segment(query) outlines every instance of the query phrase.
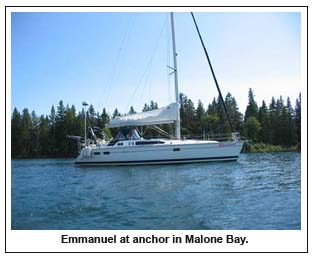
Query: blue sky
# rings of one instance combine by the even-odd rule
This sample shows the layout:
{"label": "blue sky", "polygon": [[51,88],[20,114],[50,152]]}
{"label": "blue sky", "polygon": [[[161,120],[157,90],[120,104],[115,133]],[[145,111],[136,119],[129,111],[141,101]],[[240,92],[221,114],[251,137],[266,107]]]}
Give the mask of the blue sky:
{"label": "blue sky", "polygon": [[[57,106],[60,99],[80,110],[82,101],[87,100],[100,112],[105,106],[111,114],[116,106],[122,113],[126,113],[131,105],[140,112],[144,104],[152,99],[162,106],[174,101],[174,93],[173,76],[167,76],[170,72],[166,65],[172,65],[171,37],[169,13],[12,13],[12,65],[11,108],[17,107],[20,112],[24,107],[35,110],[37,114],[49,114],[52,105]],[[244,113],[247,103],[248,89],[253,88],[259,106],[264,99],[268,104],[273,96],[290,96],[293,105],[300,91],[300,84],[300,13],[291,12],[287,13],[195,13],[196,18],[213,65],[219,84],[224,95],[229,92],[236,98],[240,110]],[[217,94],[205,56],[189,13],[176,13],[175,18],[179,82],[180,90],[193,100],[196,106],[199,99],[207,106]]]}

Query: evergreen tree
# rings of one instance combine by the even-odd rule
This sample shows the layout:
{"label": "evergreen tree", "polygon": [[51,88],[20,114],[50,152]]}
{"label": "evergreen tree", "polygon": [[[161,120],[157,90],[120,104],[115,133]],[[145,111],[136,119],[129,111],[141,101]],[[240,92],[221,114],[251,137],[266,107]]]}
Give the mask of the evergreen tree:
{"label": "evergreen tree", "polygon": [[96,126],[97,120],[96,113],[94,108],[92,104],[89,107],[87,114],[88,127],[89,126],[91,127]]}
{"label": "evergreen tree", "polygon": [[262,106],[259,108],[259,112],[258,117],[261,127],[259,134],[259,140],[265,143],[269,143],[271,139],[271,133],[270,118],[268,109],[264,100],[262,103]]}
{"label": "evergreen tree", "polygon": [[289,96],[287,99],[285,110],[286,129],[285,130],[285,140],[284,145],[288,146],[289,147],[295,145],[297,142],[297,133],[295,121],[294,111],[291,105],[291,102]]}
{"label": "evergreen tree", "polygon": [[217,101],[217,108],[216,106],[217,111],[217,115],[219,120],[218,125],[218,130],[219,134],[223,134],[222,135],[226,134],[231,133],[231,129],[225,112],[224,108],[222,104],[222,101],[220,96],[218,96]]}
{"label": "evergreen tree", "polygon": [[295,113],[294,119],[295,117],[295,122],[297,133],[297,141],[298,147],[300,150],[301,144],[301,92],[296,100]]}
{"label": "evergreen tree", "polygon": [[284,111],[284,101],[282,97],[280,95],[280,98],[276,100],[276,107],[275,124],[273,125],[274,139],[274,144],[279,145],[283,145],[284,143],[284,136],[286,125],[285,120],[286,122],[286,111]]}
{"label": "evergreen tree", "polygon": [[39,126],[40,130],[39,137],[39,155],[42,156],[46,156],[44,157],[50,156],[50,154],[52,150],[50,142],[51,136],[50,138],[49,131],[49,120],[48,116],[44,117],[42,114],[40,117],[40,122]]}
{"label": "evergreen tree", "polygon": [[283,146],[287,146],[289,142],[288,131],[287,112],[287,110],[285,106],[284,105],[281,109],[279,120],[279,127],[278,129],[279,133],[279,137],[278,144]]}
{"label": "evergreen tree", "polygon": [[31,140],[32,124],[31,117],[27,108],[26,107],[23,111],[22,115],[21,126],[21,131],[20,135],[21,143],[21,149],[20,153],[21,157],[31,157],[32,147]]}
{"label": "evergreen tree", "polygon": [[142,111],[144,112],[152,110],[158,109],[158,105],[157,102],[151,101],[150,100],[150,105],[149,105],[146,103],[145,103],[143,108]]}
{"label": "evergreen tree", "polygon": [[97,125],[100,129],[104,129],[109,122],[110,119],[108,113],[107,113],[105,108],[103,108],[101,115],[98,116],[98,121]]}
{"label": "evergreen tree", "polygon": [[68,156],[72,156],[77,155],[78,151],[77,150],[77,144],[71,140],[67,139],[66,136],[69,135],[74,135],[78,136],[79,134],[77,126],[78,127],[79,126],[76,121],[76,110],[74,106],[69,107],[67,104],[65,112],[64,125],[65,130],[64,141],[64,148],[62,152],[63,155],[67,157]]}
{"label": "evergreen tree", "polygon": [[257,117],[258,115],[258,108],[257,104],[254,99],[254,96],[253,91],[250,87],[248,95],[248,104],[245,113],[245,123],[249,117]]}
{"label": "evergreen tree", "polygon": [[181,134],[187,135],[194,134],[195,128],[196,130],[196,125],[195,110],[193,102],[186,96],[184,94],[180,93],[180,109],[181,129]]}
{"label": "evergreen tree", "polygon": [[145,103],[143,108],[142,111],[143,112],[149,111],[150,109],[147,103]]}
{"label": "evergreen tree", "polygon": [[270,125],[271,129],[270,134],[271,134],[269,143],[275,145],[279,144],[278,143],[278,132],[279,116],[277,111],[277,107],[276,102],[274,97],[272,97],[271,102],[269,106]]}
{"label": "evergreen tree", "polygon": [[255,142],[259,141],[258,140],[260,128],[260,124],[256,117],[252,116],[253,117],[248,117],[247,121],[244,124],[244,135]]}
{"label": "evergreen tree", "polygon": [[211,104],[208,105],[208,108],[206,114],[206,119],[208,127],[208,133],[211,135],[215,135],[216,131],[217,133],[219,128],[220,128],[219,121],[220,123],[219,114],[220,109],[218,104],[215,98],[214,98]]}
{"label": "evergreen tree", "polygon": [[66,126],[65,120],[66,110],[62,100],[61,100],[57,108],[55,123],[56,128],[55,129],[55,135],[56,155],[54,156],[61,156],[66,149],[66,144],[65,146],[66,140],[66,134],[67,136],[66,130]]}
{"label": "evergreen tree", "polygon": [[116,108],[113,113],[112,119],[113,118],[118,117],[122,115],[119,113],[117,108]]}
{"label": "evergreen tree", "polygon": [[83,108],[82,111],[79,111],[77,116],[76,118],[77,134],[79,136],[84,137],[85,120],[85,111]]}
{"label": "evergreen tree", "polygon": [[207,130],[208,126],[207,125],[207,120],[205,117],[205,111],[203,103],[199,99],[197,107],[195,111],[195,119],[196,123],[194,133],[198,134],[202,134],[203,132]]}
{"label": "evergreen tree", "polygon": [[110,122],[110,118],[104,107],[101,114],[97,113],[97,128],[98,126],[100,130],[98,131],[97,136],[102,139],[108,140],[113,137],[112,136],[110,129],[105,126]]}
{"label": "evergreen tree", "polygon": [[50,117],[49,115],[49,120],[51,125],[55,125],[56,123],[56,114],[54,106],[52,104],[51,110]]}
{"label": "evergreen tree", "polygon": [[158,105],[157,102],[151,101],[150,104],[150,110],[153,110],[158,109]]}
{"label": "evergreen tree", "polygon": [[136,112],[133,107],[134,106],[131,106],[128,114],[135,114]]}
{"label": "evergreen tree", "polygon": [[217,115],[215,114],[207,114],[206,116],[205,114],[203,121],[207,123],[207,127],[208,135],[212,136],[216,136],[214,135],[218,134],[218,130],[220,126],[219,123],[219,119]]}
{"label": "evergreen tree", "polygon": [[56,125],[63,123],[63,122],[65,118],[65,112],[66,110],[62,100],[61,99],[57,108],[56,119]]}
{"label": "evergreen tree", "polygon": [[[234,97],[229,93],[228,93],[225,98],[225,102],[227,110],[229,114],[230,119],[234,128],[236,132],[241,132],[242,128],[242,120],[243,116],[242,115],[239,111],[237,103]],[[231,131],[230,126],[228,120],[227,121],[227,130]]]}
{"label": "evergreen tree", "polygon": [[36,111],[32,111],[31,116],[32,125],[30,141],[31,143],[31,152],[32,156],[36,157],[40,156],[40,120],[37,116],[35,112]]}
{"label": "evergreen tree", "polygon": [[56,127],[57,129],[56,122],[56,114],[54,106],[53,107],[52,105],[51,110],[49,117],[49,142],[48,140],[50,151],[50,156],[54,157],[56,154],[57,149],[56,140]]}
{"label": "evergreen tree", "polygon": [[211,104],[208,105],[207,114],[210,115],[217,115],[219,110],[218,105],[218,104],[215,98],[214,98]]}
{"label": "evergreen tree", "polygon": [[21,152],[22,148],[21,145],[21,140],[22,124],[22,120],[21,115],[18,111],[17,108],[14,108],[11,120],[11,154],[12,158],[15,158],[19,156]]}

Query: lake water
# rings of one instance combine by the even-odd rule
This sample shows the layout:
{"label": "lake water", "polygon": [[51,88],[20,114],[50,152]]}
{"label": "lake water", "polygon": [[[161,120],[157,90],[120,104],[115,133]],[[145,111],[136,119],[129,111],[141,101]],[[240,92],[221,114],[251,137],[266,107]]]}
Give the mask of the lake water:
{"label": "lake water", "polygon": [[147,229],[167,229],[171,230],[180,229],[220,230],[225,229],[281,229],[294,230],[301,228],[301,162],[300,153],[290,153],[254,154],[242,154],[237,162],[208,163],[154,166],[108,167],[75,167],[72,159],[12,160],[12,191],[11,216],[12,229]]}

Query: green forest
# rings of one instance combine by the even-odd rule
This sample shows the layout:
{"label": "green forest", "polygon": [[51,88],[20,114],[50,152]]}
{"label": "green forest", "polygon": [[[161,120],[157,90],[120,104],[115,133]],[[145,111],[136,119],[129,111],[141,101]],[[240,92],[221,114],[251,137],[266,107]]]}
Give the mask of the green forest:
{"label": "green forest", "polygon": [[[116,134],[116,130],[104,128],[110,119],[120,115],[117,107],[111,116],[104,107],[101,112],[97,112],[93,106],[89,106],[87,112],[83,110],[77,111],[75,107],[67,105],[61,100],[56,108],[52,105],[50,115],[37,115],[35,111],[30,112],[26,107],[21,113],[15,107],[11,117],[11,158],[69,157],[75,157],[78,153],[77,141],[68,139],[67,135],[84,136],[84,127],[85,113],[87,113],[87,126],[96,126],[104,133],[107,139]],[[235,129],[243,138],[251,141],[264,148],[272,147],[289,150],[294,149],[300,150],[301,132],[301,93],[296,100],[296,104],[292,105],[288,97],[285,101],[283,97],[276,98],[272,97],[271,102],[267,105],[263,100],[261,106],[256,103],[253,90],[249,88],[248,97],[248,104],[243,114],[239,109],[235,99],[229,92],[225,97],[224,101]],[[206,108],[200,100],[196,104],[184,94],[180,93],[181,138],[214,138],[221,134],[230,134],[231,130],[222,105],[220,97],[214,99]],[[146,111],[158,108],[157,102],[151,101],[143,106],[142,111]],[[159,135],[152,130],[146,129],[139,130],[145,133],[144,138]],[[174,135],[174,128],[171,124],[161,127],[170,134]],[[252,151],[250,145],[246,142],[245,151]],[[136,113],[132,105],[128,113]]]}

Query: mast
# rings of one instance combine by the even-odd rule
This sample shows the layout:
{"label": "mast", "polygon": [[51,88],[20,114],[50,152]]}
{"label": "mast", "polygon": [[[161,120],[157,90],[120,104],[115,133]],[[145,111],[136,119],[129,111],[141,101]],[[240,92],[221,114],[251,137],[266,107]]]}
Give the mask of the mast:
{"label": "mast", "polygon": [[174,20],[173,12],[171,12],[171,21],[172,37],[173,55],[173,59],[174,65],[173,69],[174,69],[175,90],[176,106],[177,107],[176,114],[176,135],[175,135],[178,140],[180,140],[180,121],[179,102],[179,96],[178,81],[177,64],[177,60],[176,55],[177,57],[175,39]]}

